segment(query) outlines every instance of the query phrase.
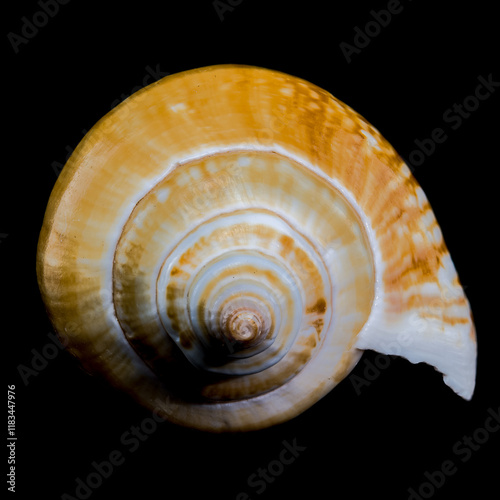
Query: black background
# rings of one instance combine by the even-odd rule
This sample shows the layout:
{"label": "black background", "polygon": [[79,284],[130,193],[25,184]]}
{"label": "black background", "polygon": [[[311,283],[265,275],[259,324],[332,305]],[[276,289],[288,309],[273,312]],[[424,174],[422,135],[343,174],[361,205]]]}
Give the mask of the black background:
{"label": "black background", "polygon": [[[220,19],[212,2],[132,2],[70,1],[15,53],[6,33],[21,34],[25,16],[29,21],[42,8],[35,1],[9,2],[4,41],[7,66],[4,75],[8,156],[2,168],[1,255],[4,352],[8,384],[16,384],[17,446],[16,450],[17,498],[60,498],[64,492],[75,497],[76,478],[86,479],[95,461],[107,460],[111,452],[118,449],[126,459],[89,498],[205,498],[234,499],[244,490],[253,498],[367,498],[404,499],[446,460],[453,460],[457,471],[432,493],[432,498],[490,497],[498,489],[499,433],[490,433],[487,440],[467,457],[454,452],[456,444],[485,424],[489,409],[498,410],[498,249],[494,238],[499,226],[495,175],[498,169],[498,89],[454,131],[443,119],[445,111],[474,93],[480,75],[499,81],[493,6],[488,2],[446,2],[402,1],[403,10],[348,63],[339,47],[340,42],[353,43],[354,29],[371,21],[370,9],[385,9],[388,1],[358,2],[304,2],[243,0]],[[35,273],[36,245],[48,197],[56,179],[57,167],[92,125],[122,99],[140,86],[150,68],[166,74],[218,63],[250,64],[283,71],[317,84],[351,106],[375,126],[407,161],[417,139],[429,138],[436,126],[444,129],[448,137],[414,172],[432,205],[473,310],[478,334],[478,367],[476,392],[471,402],[465,402],[443,384],[441,376],[430,367],[396,359],[357,395],[349,378],[303,415],[271,429],[240,435],[211,435],[163,424],[133,453],[120,437],[151,414],[80,371],[73,358],[62,352],[24,386],[17,367],[31,365],[34,350],[42,351],[52,330],[39,295]],[[279,458],[283,441],[294,442],[306,449],[260,494],[246,482],[253,473]],[[368,364],[381,358],[368,351],[352,373],[364,378]]]}

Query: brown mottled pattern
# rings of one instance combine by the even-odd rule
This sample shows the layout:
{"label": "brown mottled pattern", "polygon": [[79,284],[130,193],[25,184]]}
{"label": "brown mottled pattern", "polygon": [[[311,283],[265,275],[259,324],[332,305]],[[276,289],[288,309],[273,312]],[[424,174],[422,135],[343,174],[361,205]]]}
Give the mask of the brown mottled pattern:
{"label": "brown mottled pattern", "polygon": [[[286,74],[247,66],[221,65],[171,75],[134,94],[101,119],[78,145],[57,181],[48,204],[38,246],[37,273],[42,297],[54,327],[87,371],[100,375],[150,408],[158,404],[161,413],[175,423],[213,431],[254,429],[272,425],[297,415],[330,391],[352,368],[362,354],[354,348],[358,335],[375,342],[377,329],[362,332],[375,294],[375,271],[381,274],[377,283],[384,327],[389,327],[408,315],[440,321],[436,336],[450,328],[461,335],[464,330],[473,343],[456,352],[474,349],[474,328],[466,300],[427,200],[397,153],[364,118],[320,88]],[[328,259],[336,305],[313,282],[308,285],[311,332],[299,338],[298,347],[272,367],[264,379],[257,374],[220,381],[193,370],[165,330],[158,316],[157,278],[161,263],[181,238],[208,217],[256,205],[286,219]],[[191,258],[207,244],[200,240],[170,271],[171,286],[164,291],[171,318],[176,323],[185,347],[191,346],[176,287],[195,270]],[[307,262],[286,235],[274,241],[283,258]],[[321,324],[323,311],[333,319]],[[135,100],[134,113],[127,108]]]}

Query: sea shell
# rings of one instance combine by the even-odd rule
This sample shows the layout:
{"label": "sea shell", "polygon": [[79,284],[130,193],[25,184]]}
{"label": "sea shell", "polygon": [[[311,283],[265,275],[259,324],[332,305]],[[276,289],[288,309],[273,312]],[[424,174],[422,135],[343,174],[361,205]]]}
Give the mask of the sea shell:
{"label": "sea shell", "polygon": [[282,73],[249,66],[223,65],[188,71],[167,77],[134,94],[99,121],[79,144],[59,177],[50,198],[39,241],[37,271],[41,293],[55,330],[88,372],[101,376],[171,422],[209,431],[236,431],[262,428],[293,418],[324,396],[352,370],[365,348],[401,356],[412,362],[426,362],[444,374],[444,381],[463,398],[470,399],[474,390],[476,358],[475,332],[468,303],[428,200],[403,161],[377,130],[350,108],[316,85]]}

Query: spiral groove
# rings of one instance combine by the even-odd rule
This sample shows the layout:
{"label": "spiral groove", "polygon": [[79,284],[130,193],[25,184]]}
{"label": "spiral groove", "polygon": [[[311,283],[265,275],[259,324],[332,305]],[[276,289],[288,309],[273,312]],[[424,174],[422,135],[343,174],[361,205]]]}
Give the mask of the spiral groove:
{"label": "spiral groove", "polygon": [[[41,293],[55,329],[85,369],[130,394],[142,404],[178,424],[213,431],[259,429],[294,417],[323,397],[350,372],[366,348],[403,356],[413,362],[427,362],[443,373],[445,382],[467,399],[472,395],[475,377],[475,332],[467,301],[427,199],[401,158],[377,131],[352,109],[315,85],[282,73],[247,66],[221,65],[171,75],[133,95],[110,112],[82,140],[58,178],[47,207],[37,252],[37,275]],[[412,342],[406,346],[399,342],[401,333]]]}
{"label": "spiral groove", "polygon": [[[357,293],[356,274],[370,274],[370,253],[362,237],[363,231],[346,202],[334,188],[318,177],[313,177],[300,165],[275,153],[235,151],[208,157],[179,166],[139,202],[124,228],[114,259],[115,307],[125,334],[140,356],[156,371],[161,364],[159,353],[170,356],[172,340],[194,368],[222,377],[211,386],[208,398],[227,400],[254,397],[284,384],[300,372],[346,317],[361,327],[369,309],[371,290],[364,285],[363,293]],[[351,316],[343,314],[334,322],[336,302],[350,292]],[[129,308],[135,304],[151,322],[138,324],[132,322],[139,311]],[[202,387],[196,397],[207,398],[207,391]],[[274,182],[261,183],[266,176],[272,176]],[[298,190],[296,197],[290,196],[289,190]],[[148,358],[147,352],[154,352],[154,358]],[[347,266],[353,272],[346,276]]]}

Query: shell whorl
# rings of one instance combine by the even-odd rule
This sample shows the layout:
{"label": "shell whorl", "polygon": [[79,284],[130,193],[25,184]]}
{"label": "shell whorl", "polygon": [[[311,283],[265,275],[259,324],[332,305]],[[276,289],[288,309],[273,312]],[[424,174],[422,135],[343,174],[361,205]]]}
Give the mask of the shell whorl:
{"label": "shell whorl", "polygon": [[87,134],[64,168],[50,198],[39,243],[37,270],[41,293],[55,329],[89,372],[104,375],[110,382],[175,423],[212,431],[257,429],[284,421],[304,411],[341,381],[357,362],[365,348],[429,363],[444,374],[446,383],[465,398],[471,398],[475,375],[475,337],[469,307],[427,199],[400,157],[372,126],[350,108],[312,84],[284,74],[259,68],[232,65],[209,67],[169,76],[133,95],[108,114]]}

